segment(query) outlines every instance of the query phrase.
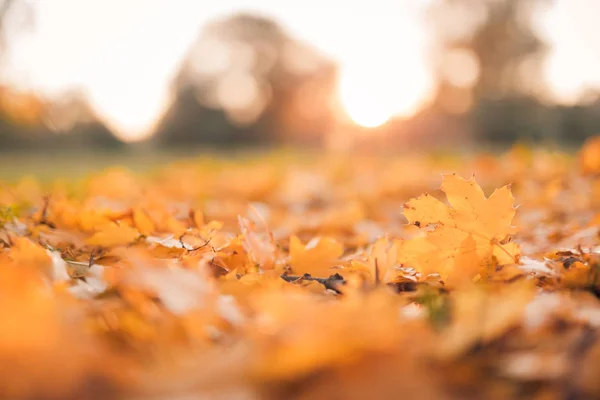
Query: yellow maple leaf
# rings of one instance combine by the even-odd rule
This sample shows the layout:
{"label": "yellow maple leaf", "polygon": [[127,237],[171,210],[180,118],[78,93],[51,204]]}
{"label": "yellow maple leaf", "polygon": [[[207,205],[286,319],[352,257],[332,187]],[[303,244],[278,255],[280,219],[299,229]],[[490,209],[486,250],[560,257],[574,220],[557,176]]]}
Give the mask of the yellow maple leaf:
{"label": "yellow maple leaf", "polygon": [[517,262],[520,252],[518,246],[511,242],[505,243],[506,239],[515,232],[515,227],[511,225],[516,209],[513,204],[514,200],[509,185],[495,191],[490,197],[486,198],[483,191],[473,178],[467,180],[455,174],[444,175],[441,190],[445,193],[450,206],[427,194],[409,201],[405,206],[404,214],[410,223],[419,227],[426,233],[422,236],[398,242],[398,262],[415,268],[425,275],[438,272],[446,282],[451,284],[461,280],[469,280],[479,273],[482,267],[495,263],[508,264]]}
{"label": "yellow maple leaf", "polygon": [[290,263],[294,273],[301,274],[308,273],[314,276],[326,276],[330,274],[329,268],[336,264],[339,258],[344,253],[344,248],[342,244],[331,238],[325,237],[318,237],[314,238],[305,245],[301,241],[297,236],[290,236]]}
{"label": "yellow maple leaf", "polygon": [[109,247],[121,246],[129,244],[138,238],[140,234],[137,229],[123,225],[120,226],[115,224],[107,227],[96,233],[87,240],[87,244],[96,246]]}

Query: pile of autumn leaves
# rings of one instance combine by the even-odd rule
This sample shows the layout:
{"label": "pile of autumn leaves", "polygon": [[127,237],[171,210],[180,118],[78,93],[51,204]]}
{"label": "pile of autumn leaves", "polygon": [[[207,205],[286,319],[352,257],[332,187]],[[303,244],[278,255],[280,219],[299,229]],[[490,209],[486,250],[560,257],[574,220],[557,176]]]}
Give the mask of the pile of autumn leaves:
{"label": "pile of autumn leaves", "polygon": [[[583,188],[598,188],[594,174],[600,172],[600,144],[591,140],[576,158],[561,154],[563,164],[554,162],[556,155],[519,148],[499,157],[481,155],[474,160],[356,159],[351,168],[345,160],[323,160],[310,164],[269,159],[241,166],[220,162],[173,165],[152,176],[138,176],[117,168],[76,183],[58,181],[43,185],[28,177],[0,188],[0,398],[170,398],[187,395],[257,398],[367,398],[394,398],[403,393],[412,398],[464,398],[480,392],[490,399],[523,394],[543,396],[551,390],[598,396],[600,389],[593,379],[566,385],[572,360],[556,361],[556,369],[542,375],[538,349],[531,350],[530,360],[519,362],[525,342],[541,343],[544,335],[551,354],[570,354],[572,344],[552,330],[557,320],[581,334],[583,327],[594,332],[598,325],[597,282],[600,269],[594,248],[597,238],[594,203],[587,200],[558,216],[559,203]],[[449,173],[443,174],[440,191],[411,198],[410,194],[435,188],[436,172],[453,166],[504,184],[487,197],[475,178]],[[516,205],[509,182],[514,182],[530,212],[523,212],[521,233],[515,227]],[[586,361],[589,369],[600,373],[600,354]],[[560,218],[587,220],[568,228]],[[570,311],[593,310],[583,316]],[[532,312],[543,322],[532,323]]]}

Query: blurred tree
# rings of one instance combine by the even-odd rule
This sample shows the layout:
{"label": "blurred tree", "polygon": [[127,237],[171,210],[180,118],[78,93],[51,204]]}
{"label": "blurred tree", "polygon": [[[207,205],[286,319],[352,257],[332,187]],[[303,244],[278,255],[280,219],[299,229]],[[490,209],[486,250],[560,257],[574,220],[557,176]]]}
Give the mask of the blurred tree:
{"label": "blurred tree", "polygon": [[[76,92],[65,93],[63,98],[53,102],[44,100],[34,93],[20,91],[7,85],[1,85],[0,93],[0,150],[8,150],[21,149],[26,150],[37,149],[110,148],[120,147],[122,144],[91,110],[84,95]],[[22,33],[24,29],[30,28],[33,23],[33,14],[30,3],[24,0],[0,0],[0,71],[6,59],[5,55],[10,49],[10,45],[15,36]],[[56,113],[62,114],[57,120]]]}
{"label": "blurred tree", "polygon": [[159,143],[178,145],[190,143],[206,143],[228,145],[237,144],[287,142],[318,142],[332,121],[331,98],[335,89],[337,70],[335,65],[315,50],[291,38],[279,25],[267,18],[244,14],[239,14],[209,24],[189,52],[173,83],[174,103],[158,128],[156,139]]}
{"label": "blurred tree", "polygon": [[554,111],[559,117],[557,120],[557,127],[563,134],[565,140],[582,143],[587,138],[591,136],[600,134],[600,93],[594,93],[592,97],[581,103],[573,106],[557,106]]}
{"label": "blurred tree", "polygon": [[476,133],[495,141],[513,141],[517,136],[542,137],[556,130],[548,129],[541,100],[548,97],[542,71],[542,64],[548,47],[535,30],[534,17],[541,7],[546,5],[552,0],[440,0],[432,6],[431,15],[437,39],[436,58],[438,85],[436,104],[442,112],[457,115],[467,115]]}
{"label": "blurred tree", "polygon": [[73,89],[62,94],[61,98],[56,98],[46,104],[42,113],[44,129],[40,135],[39,142],[47,146],[61,149],[81,149],[85,148],[98,149],[115,149],[120,148],[124,145],[98,117],[89,103],[86,93],[77,89]]}
{"label": "blurred tree", "polygon": [[[97,117],[90,107],[84,94],[76,91],[65,93],[62,98],[51,101],[44,100],[34,93],[20,91],[4,84],[0,86],[0,150],[65,149],[113,149],[123,145]],[[30,3],[24,0],[0,0],[0,72],[14,37],[33,25],[33,14]]]}
{"label": "blurred tree", "polygon": [[100,121],[88,103],[86,96],[82,92],[74,91],[64,93],[62,97],[49,101],[45,101],[33,93],[21,92],[9,87],[0,87],[0,137],[2,141],[0,150],[10,150],[19,149],[23,150],[50,149],[58,150],[103,149],[114,149],[122,147],[123,143],[117,139],[104,123]]}
{"label": "blurred tree", "polygon": [[542,79],[541,68],[547,45],[539,36],[535,29],[534,18],[541,6],[548,4],[551,0],[441,0],[434,3],[432,10],[435,31],[438,38],[437,58],[438,74],[442,83],[458,87],[473,87],[475,98],[499,98],[514,94],[539,95],[544,91],[545,85]]}
{"label": "blurred tree", "polygon": [[[8,39],[11,13],[18,7],[25,5],[25,2],[21,0],[0,0],[0,68],[4,62],[8,44]],[[13,142],[17,141],[18,137],[15,131],[16,129],[15,123],[10,118],[2,107],[0,107],[0,139],[3,144],[0,149],[6,148],[11,146]],[[1,86],[0,91],[0,99],[6,99],[7,88]]]}

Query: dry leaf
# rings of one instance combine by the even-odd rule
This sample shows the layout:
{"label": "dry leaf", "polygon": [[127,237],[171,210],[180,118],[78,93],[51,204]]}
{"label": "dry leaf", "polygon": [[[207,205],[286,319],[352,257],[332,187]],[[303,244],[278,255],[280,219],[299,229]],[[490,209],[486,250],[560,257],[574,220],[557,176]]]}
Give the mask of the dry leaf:
{"label": "dry leaf", "polygon": [[130,227],[113,224],[94,234],[86,241],[88,245],[107,247],[123,246],[134,242],[140,235],[137,229]]}
{"label": "dry leaf", "polygon": [[150,218],[142,209],[137,208],[133,210],[133,221],[136,227],[143,236],[148,236],[152,235],[155,229],[153,221]]}
{"label": "dry leaf", "polygon": [[297,274],[302,274],[307,273],[319,277],[324,277],[329,276],[331,272],[330,268],[338,262],[344,251],[343,245],[333,239],[326,237],[318,237],[314,238],[305,245],[295,235],[290,238],[290,262],[293,272]]}
{"label": "dry leaf", "polygon": [[508,186],[498,189],[488,199],[473,178],[466,180],[454,174],[444,176],[441,189],[446,195],[450,206],[427,194],[407,202],[404,213],[409,222],[422,228],[426,236],[400,241],[398,245],[398,262],[416,268],[424,274],[439,273],[446,282],[454,283],[475,277],[481,269],[496,264],[510,264],[518,262],[519,247],[512,243],[503,244],[505,239],[516,231],[511,222],[515,214],[514,199]]}
{"label": "dry leaf", "polygon": [[527,305],[535,295],[535,287],[529,282],[523,282],[510,286],[494,286],[490,287],[474,286],[454,294],[451,300],[453,305],[451,313],[453,321],[443,333],[437,352],[438,356],[445,359],[455,357],[468,350],[470,346],[479,345],[484,345],[497,338],[521,323]]}
{"label": "dry leaf", "polygon": [[586,141],[580,152],[579,157],[579,163],[581,171],[586,174],[596,174],[600,173],[600,136],[595,136],[586,140]]}
{"label": "dry leaf", "polygon": [[40,268],[44,268],[51,265],[51,258],[43,247],[27,238],[23,237],[17,237],[12,239],[14,245],[13,246],[10,253],[10,257],[15,264],[26,266],[26,265],[33,266]]}
{"label": "dry leaf", "polygon": [[373,282],[378,283],[380,282],[387,283],[393,282],[398,273],[399,272],[393,270],[397,263],[398,252],[397,243],[395,242],[390,246],[387,236],[385,236],[377,240],[373,246],[371,252],[368,262],[370,274]]}

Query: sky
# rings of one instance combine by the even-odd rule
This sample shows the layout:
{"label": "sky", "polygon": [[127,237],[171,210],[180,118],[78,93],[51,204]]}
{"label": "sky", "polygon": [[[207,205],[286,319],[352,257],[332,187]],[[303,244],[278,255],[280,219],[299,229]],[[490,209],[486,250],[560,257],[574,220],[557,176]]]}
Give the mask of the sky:
{"label": "sky", "polygon": [[[431,0],[326,0],[254,0],[191,1],[187,0],[29,0],[33,10],[33,26],[12,43],[3,78],[23,89],[33,89],[50,98],[73,88],[81,89],[88,95],[94,110],[123,138],[133,140],[147,134],[169,104],[169,85],[186,52],[207,22],[235,11],[248,11],[274,18],[295,38],[308,42],[338,62],[341,68],[340,95],[347,112],[364,125],[377,125],[393,115],[410,115],[428,98],[433,85],[427,61],[428,42],[427,29],[422,19],[424,9]],[[600,27],[595,20],[600,11],[599,0],[555,0],[555,4],[538,18],[539,30],[553,47],[544,71],[550,87],[561,102],[572,102],[588,87],[600,87]]]}

